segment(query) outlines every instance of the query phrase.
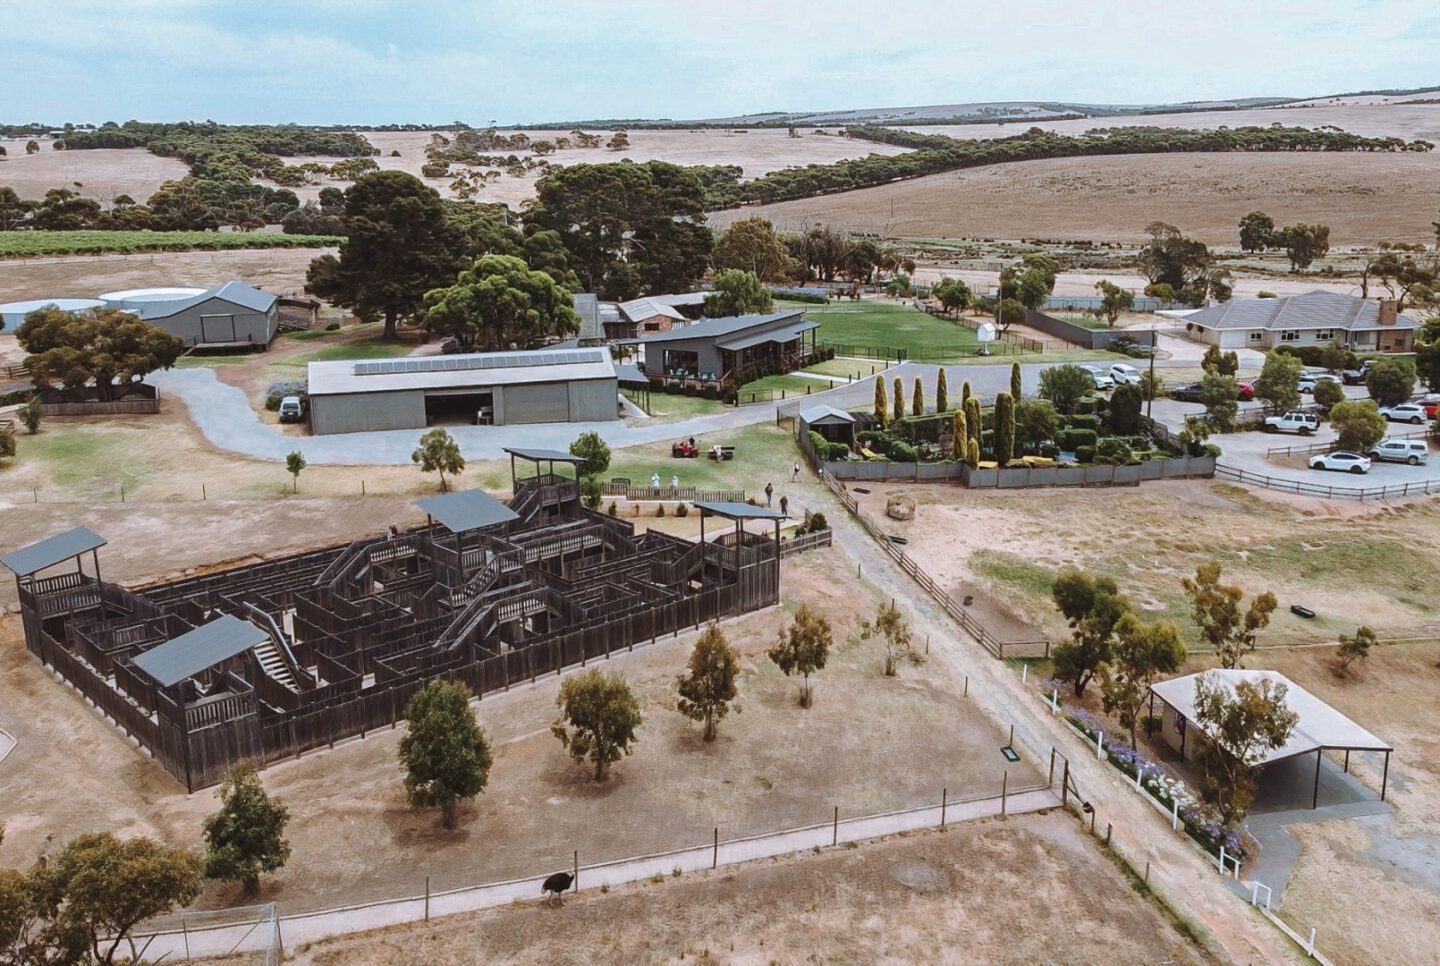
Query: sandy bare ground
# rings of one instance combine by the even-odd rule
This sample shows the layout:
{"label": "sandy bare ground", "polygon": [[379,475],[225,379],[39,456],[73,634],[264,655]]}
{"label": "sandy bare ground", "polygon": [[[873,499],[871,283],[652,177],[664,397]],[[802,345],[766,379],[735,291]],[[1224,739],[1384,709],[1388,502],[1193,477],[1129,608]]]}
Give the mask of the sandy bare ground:
{"label": "sandy bare ground", "polygon": [[[783,619],[777,608],[731,622],[726,631],[742,655],[741,712],[724,721],[717,742],[706,745],[694,725],[676,713],[674,688],[694,633],[611,658],[605,669],[622,672],[637,691],[646,718],[635,755],[616,766],[608,782],[596,784],[584,768],[571,762],[548,730],[559,681],[555,677],[481,701],[478,715],[498,750],[488,793],[463,812],[459,830],[446,834],[434,813],[414,813],[405,806],[394,754],[402,730],[387,731],[266,770],[266,786],[291,804],[294,856],[285,874],[266,884],[262,895],[296,911],[422,891],[426,874],[436,889],[521,877],[565,862],[577,848],[584,864],[708,842],[716,826],[723,838],[824,822],[837,804],[845,815],[869,814],[938,801],[943,787],[955,796],[997,794],[1008,767],[1010,787],[1044,780],[1044,762],[1007,765],[998,750],[1005,736],[937,665],[906,669],[897,678],[884,678],[880,647],[848,637],[859,618],[879,602],[875,590],[850,580],[844,598],[832,592],[851,570],[836,554],[818,552],[786,565],[783,587],[787,607],[806,600],[824,606],[844,641],[817,680],[815,707],[807,711],[796,706],[798,687],[763,657]],[[197,845],[200,819],[216,807],[210,790],[189,795],[48,674],[21,648],[14,617],[0,624],[0,726],[14,734],[19,745],[4,764],[0,809],[8,824],[0,866],[26,862],[49,831],[64,838],[97,827],[157,835],[171,842]],[[212,886],[201,902],[209,906],[235,901],[231,890]],[[61,769],[74,780],[53,781]]]}
{"label": "sandy bare ground", "polygon": [[142,149],[101,149],[72,151],[54,150],[52,141],[40,140],[41,151],[32,155],[25,154],[26,139],[12,140],[0,139],[0,146],[5,148],[8,156],[0,160],[0,186],[12,187],[22,199],[39,200],[51,188],[65,188],[108,203],[121,194],[127,194],[142,203],[166,181],[185,177],[189,166],[177,159],[160,157]]}
{"label": "sandy bare ground", "polygon": [[[739,165],[746,180],[785,168],[815,163],[823,164],[871,154],[890,155],[903,153],[908,149],[833,136],[816,135],[813,128],[800,128],[798,139],[779,129],[668,131],[630,131],[630,148],[614,152],[603,146],[592,149],[571,148],[546,155],[546,159],[558,165],[659,160],[685,165]],[[418,177],[426,159],[424,149],[430,140],[430,132],[362,132],[382,153],[375,159],[382,169],[406,171]],[[475,196],[477,201],[506,203],[516,208],[533,196],[538,172],[516,178],[504,173]],[[452,196],[448,178],[425,180],[447,197]],[[528,131],[529,137],[551,139],[568,134],[563,131]],[[303,199],[317,196],[324,184],[295,189]],[[325,164],[335,159],[317,158],[291,158],[286,161],[295,165],[309,159]],[[533,152],[505,151],[501,155],[533,156]],[[592,131],[608,140],[611,132]],[[401,157],[391,157],[391,150],[400,150]]]}
{"label": "sandy bare ground", "polygon": [[306,270],[313,259],[333,249],[278,249],[272,250],[201,251],[25,259],[0,259],[0,301],[40,298],[81,297],[90,299],[101,293],[135,287],[168,286],[208,287],[239,279],[270,292],[285,296],[303,294]]}
{"label": "sandy bare ground", "polygon": [[692,959],[703,963],[898,962],[955,961],[1001,963],[1202,962],[1201,955],[1150,902],[1140,896],[1070,818],[1059,812],[952,827],[944,832],[920,833],[778,862],[747,865],[734,870],[571,896],[561,908],[532,903],[492,912],[331,940],[290,951],[294,962],[316,966],[351,964],[587,963],[594,962],[657,963]]}
{"label": "sandy bare ground", "polygon": [[1143,242],[1145,225],[1156,220],[1166,221],[1208,244],[1235,245],[1239,218],[1251,210],[1264,210],[1281,223],[1316,220],[1330,225],[1332,245],[1373,245],[1382,240],[1433,243],[1434,185],[1440,173],[1440,154],[1240,154],[1220,153],[1055,159],[985,166],[839,194],[719,213],[717,222],[760,213],[788,231],[819,223],[890,236],[1117,241]]}
{"label": "sandy bare ground", "polygon": [[1149,126],[1189,129],[1193,130],[1248,126],[1267,127],[1275,123],[1312,128],[1332,125],[1362,136],[1440,140],[1440,105],[1403,104],[1399,102],[1420,98],[1435,98],[1435,93],[1385,99],[1380,96],[1320,100],[1284,107],[1242,110],[1106,117],[1055,121],[1017,122],[1007,124],[914,126],[906,129],[967,139],[1015,136],[1033,127],[1077,136],[1094,128]]}
{"label": "sandy bare ground", "polygon": [[[910,551],[951,594],[976,596],[978,606],[993,608],[1008,622],[1044,631],[1053,641],[1069,634],[1049,597],[1049,579],[1067,564],[1111,575],[1146,612],[1173,620],[1193,645],[1194,631],[1179,581],[1205,559],[1220,559],[1227,577],[1253,592],[1275,591],[1281,606],[1262,638],[1270,644],[1334,640],[1363,620],[1386,637],[1434,636],[1440,629],[1440,612],[1434,608],[1435,571],[1440,565],[1440,513],[1429,503],[1393,508],[1326,505],[1323,501],[1262,498],[1238,487],[1202,481],[1176,482],[1102,490],[971,491],[939,485],[875,485],[860,501],[872,515],[883,519],[886,494],[901,491],[917,499],[917,515],[911,522],[886,521],[887,528],[908,538]],[[1299,602],[1317,609],[1320,617],[1307,622],[1288,613],[1288,605]]]}

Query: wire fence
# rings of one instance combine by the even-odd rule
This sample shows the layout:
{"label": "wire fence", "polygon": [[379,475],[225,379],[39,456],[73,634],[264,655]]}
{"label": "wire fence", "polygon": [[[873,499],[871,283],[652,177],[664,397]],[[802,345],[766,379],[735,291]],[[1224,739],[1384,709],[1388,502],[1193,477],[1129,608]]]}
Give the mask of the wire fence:
{"label": "wire fence", "polygon": [[1215,470],[1215,477],[1287,493],[1331,499],[1363,501],[1426,495],[1440,492],[1440,480],[1426,480],[1380,487],[1350,487],[1311,483],[1275,477],[1217,463]]}
{"label": "wire fence", "polygon": [[[1270,448],[1266,452],[1266,458],[1273,458],[1279,456],[1311,455],[1330,452],[1340,448],[1338,441]],[[1387,439],[1420,439],[1427,438],[1432,435],[1430,430],[1415,430],[1405,432],[1387,434]]]}

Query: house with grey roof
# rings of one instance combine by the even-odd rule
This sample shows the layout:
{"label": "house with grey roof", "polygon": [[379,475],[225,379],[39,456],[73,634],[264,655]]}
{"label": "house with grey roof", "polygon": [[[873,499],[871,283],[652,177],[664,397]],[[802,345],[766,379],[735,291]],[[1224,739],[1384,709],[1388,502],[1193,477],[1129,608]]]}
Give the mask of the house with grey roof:
{"label": "house with grey roof", "polygon": [[1336,341],[1357,352],[1410,352],[1418,321],[1399,312],[1396,300],[1373,300],[1331,291],[1317,290],[1301,294],[1274,298],[1236,298],[1187,314],[1183,319],[1188,338],[1228,350],[1244,348],[1267,349],[1283,346],[1326,346]]}
{"label": "house with grey roof", "polygon": [[267,348],[279,332],[279,298],[239,281],[232,281],[189,298],[145,303],[133,310],[142,320],[161,328],[196,348]]}
{"label": "house with grey roof", "polygon": [[742,382],[757,374],[789,372],[801,367],[816,350],[816,332],[820,324],[807,320],[804,310],[789,310],[766,314],[706,319],[666,332],[623,340],[628,344],[638,345],[644,353],[645,372],[652,382],[705,386],[717,386],[726,381]]}

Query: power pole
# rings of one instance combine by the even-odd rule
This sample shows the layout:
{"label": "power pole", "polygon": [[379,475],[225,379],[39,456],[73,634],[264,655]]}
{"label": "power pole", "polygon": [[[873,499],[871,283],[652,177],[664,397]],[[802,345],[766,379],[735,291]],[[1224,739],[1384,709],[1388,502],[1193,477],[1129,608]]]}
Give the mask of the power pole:
{"label": "power pole", "polygon": [[1150,421],[1154,394],[1156,390],[1154,378],[1154,365],[1156,352],[1158,351],[1156,326],[1152,322],[1152,331],[1151,352],[1149,356],[1149,389],[1146,402],[1146,418]]}

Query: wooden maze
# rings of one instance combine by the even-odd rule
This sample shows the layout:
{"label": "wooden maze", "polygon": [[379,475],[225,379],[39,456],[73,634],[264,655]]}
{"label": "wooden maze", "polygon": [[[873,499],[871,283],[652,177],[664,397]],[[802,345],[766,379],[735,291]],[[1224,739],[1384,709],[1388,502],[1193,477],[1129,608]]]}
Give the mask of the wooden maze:
{"label": "wooden maze", "polygon": [[[430,516],[426,526],[183,580],[128,589],[100,578],[99,537],[81,527],[0,558],[18,577],[27,649],[74,685],[190,790],[217,783],[230,765],[247,758],[263,765],[394,723],[415,691],[435,678],[459,679],[480,695],[718,619],[778,603],[780,544],[769,536],[745,532],[745,520],[773,521],[776,515],[740,504],[699,504],[702,515],[729,518],[737,527],[722,542],[693,542],[653,531],[637,536],[631,524],[582,508],[576,479],[554,475],[552,463],[571,461],[568,454],[516,451],[536,464],[536,476],[514,478],[514,497],[506,505],[475,490],[419,501]],[[551,473],[539,473],[540,460],[549,457]],[[43,576],[72,563],[71,572]]]}

